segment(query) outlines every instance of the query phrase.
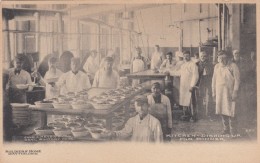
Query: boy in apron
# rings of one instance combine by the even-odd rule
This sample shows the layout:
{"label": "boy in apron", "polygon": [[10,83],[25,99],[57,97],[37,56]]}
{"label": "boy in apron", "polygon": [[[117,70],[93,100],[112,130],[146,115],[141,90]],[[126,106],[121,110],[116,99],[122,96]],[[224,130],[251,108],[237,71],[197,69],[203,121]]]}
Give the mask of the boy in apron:
{"label": "boy in apron", "polygon": [[149,110],[150,114],[157,118],[160,122],[162,127],[164,141],[169,141],[171,140],[169,135],[171,134],[172,124],[172,114],[170,101],[168,97],[162,94],[161,95],[161,91],[160,84],[157,82],[152,84],[152,89],[151,87],[152,94],[151,94],[147,96],[149,105],[150,105],[150,109]]}

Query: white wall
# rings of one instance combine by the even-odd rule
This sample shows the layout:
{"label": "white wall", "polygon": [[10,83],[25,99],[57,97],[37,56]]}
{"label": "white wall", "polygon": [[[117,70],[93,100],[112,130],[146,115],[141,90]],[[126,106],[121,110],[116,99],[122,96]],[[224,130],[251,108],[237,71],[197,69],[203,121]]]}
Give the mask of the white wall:
{"label": "white wall", "polygon": [[[149,45],[152,46],[158,43],[162,47],[179,47],[179,34],[177,29],[169,28],[169,25],[174,23],[174,21],[203,18],[208,17],[212,17],[217,16],[217,9],[214,4],[201,4],[202,10],[200,14],[200,8],[199,4],[188,4],[184,6],[183,4],[174,4],[170,5],[161,5],[156,7],[144,9],[136,12],[135,23],[135,30],[136,30],[149,35]],[[190,47],[191,44],[194,47],[199,45],[199,29],[198,20],[196,21],[187,21],[183,23],[183,36],[184,40],[183,45],[185,47]],[[217,30],[217,19],[207,20],[201,21],[201,42],[206,41],[208,34],[206,28],[213,28],[214,36]],[[161,39],[162,36],[166,39]],[[185,7],[185,12],[183,11]]]}

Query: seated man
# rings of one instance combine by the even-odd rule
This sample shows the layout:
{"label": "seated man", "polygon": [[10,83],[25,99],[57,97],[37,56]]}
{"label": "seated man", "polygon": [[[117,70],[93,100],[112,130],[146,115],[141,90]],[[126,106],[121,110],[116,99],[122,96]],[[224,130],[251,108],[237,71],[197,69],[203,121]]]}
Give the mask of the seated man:
{"label": "seated man", "polygon": [[71,61],[71,70],[66,73],[62,74],[57,83],[57,84],[61,89],[60,95],[61,94],[65,94],[69,92],[78,92],[83,90],[84,89],[89,89],[91,86],[89,79],[87,75],[81,71],[79,71],[80,65],[80,59],[78,58],[72,58]]}
{"label": "seated man", "polygon": [[96,72],[92,86],[93,87],[110,88],[118,88],[120,83],[119,78],[120,80],[119,75],[116,71],[112,69],[113,65],[113,58],[111,57],[105,57],[101,63],[101,68]]}
{"label": "seated man", "polygon": [[124,129],[120,131],[114,131],[108,134],[110,136],[113,138],[128,138],[130,135],[132,141],[145,142],[161,142],[163,138],[162,133],[161,125],[158,119],[149,114],[148,110],[148,106],[149,107],[147,98],[144,96],[140,96],[142,97],[138,97],[135,101],[135,107],[137,113],[139,113],[135,116],[129,119],[125,125]]}
{"label": "seated man", "polygon": [[162,128],[164,140],[165,140],[169,141],[166,136],[167,134],[171,134],[172,124],[172,114],[170,101],[168,97],[162,94],[161,95],[161,91],[160,84],[157,82],[152,84],[152,89],[151,87],[152,94],[151,94],[147,96],[149,105],[151,106],[149,110],[151,115],[152,115],[158,119],[160,121]]}

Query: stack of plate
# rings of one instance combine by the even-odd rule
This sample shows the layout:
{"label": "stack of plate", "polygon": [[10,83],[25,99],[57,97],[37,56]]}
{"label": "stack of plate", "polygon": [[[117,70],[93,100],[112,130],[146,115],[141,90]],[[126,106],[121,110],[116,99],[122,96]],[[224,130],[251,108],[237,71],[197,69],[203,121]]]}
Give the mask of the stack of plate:
{"label": "stack of plate", "polygon": [[27,125],[31,124],[31,113],[29,109],[29,104],[19,103],[13,103],[11,104],[12,108],[13,123],[19,126],[29,126]]}

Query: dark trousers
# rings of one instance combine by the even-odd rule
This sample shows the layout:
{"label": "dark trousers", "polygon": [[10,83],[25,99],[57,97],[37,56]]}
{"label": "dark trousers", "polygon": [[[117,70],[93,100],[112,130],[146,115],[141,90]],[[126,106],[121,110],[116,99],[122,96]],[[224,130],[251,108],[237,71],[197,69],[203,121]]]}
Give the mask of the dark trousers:
{"label": "dark trousers", "polygon": [[209,87],[204,86],[200,86],[199,90],[196,92],[197,96],[198,108],[198,113],[200,117],[210,117],[214,116],[214,110],[212,106],[213,104],[211,92],[211,88]]}
{"label": "dark trousers", "polygon": [[232,134],[236,131],[235,124],[236,119],[232,117],[224,115],[221,115],[222,119],[223,126],[224,130],[224,133],[231,134]]}

